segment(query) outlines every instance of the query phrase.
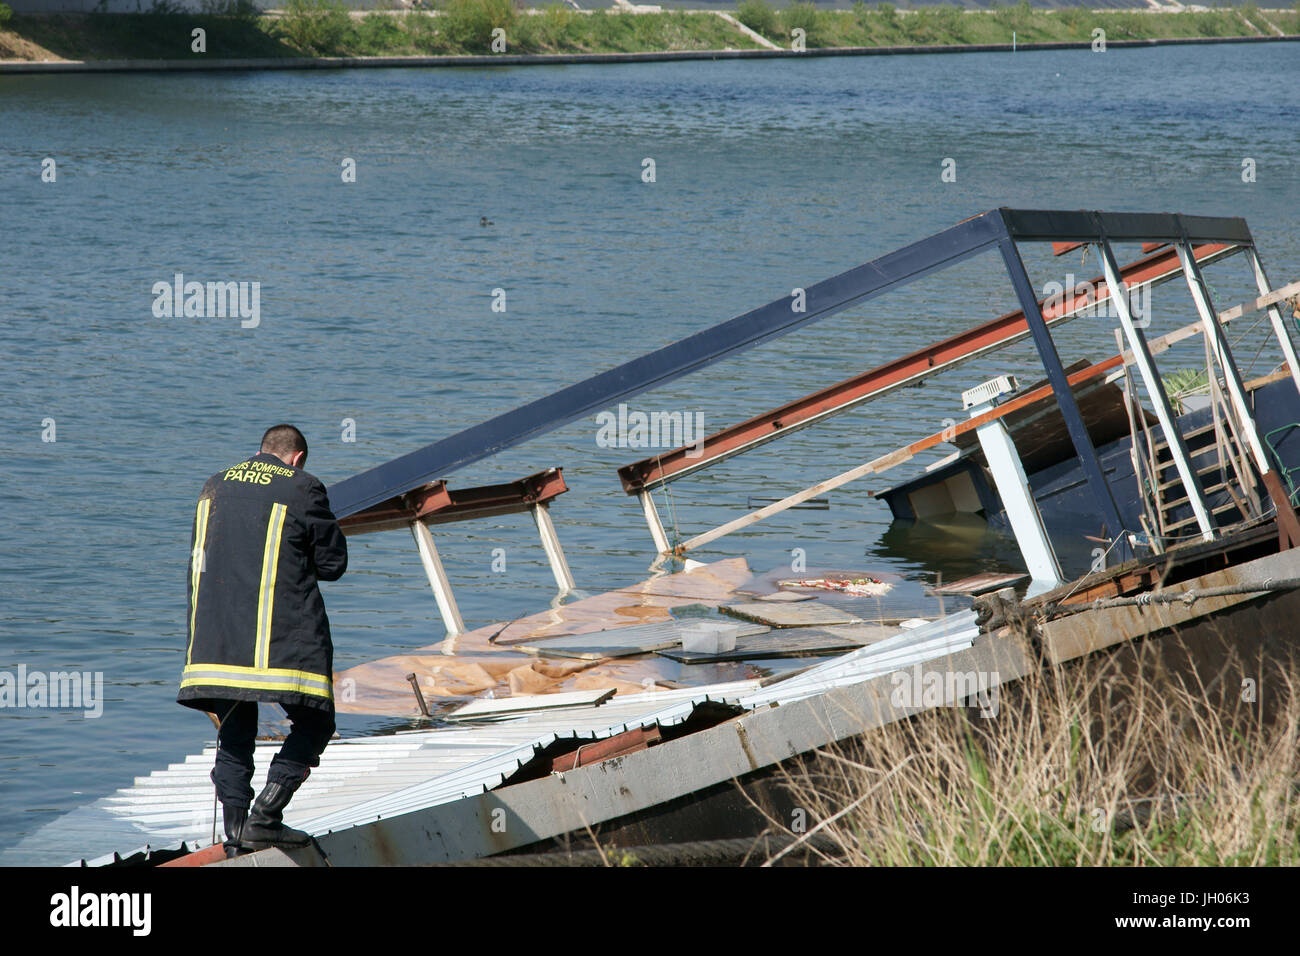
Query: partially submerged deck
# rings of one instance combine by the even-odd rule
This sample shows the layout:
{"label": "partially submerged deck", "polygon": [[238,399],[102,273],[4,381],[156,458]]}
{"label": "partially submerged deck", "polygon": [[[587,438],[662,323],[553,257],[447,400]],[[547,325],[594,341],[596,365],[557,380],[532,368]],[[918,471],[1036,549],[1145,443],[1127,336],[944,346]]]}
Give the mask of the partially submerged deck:
{"label": "partially submerged deck", "polygon": [[[828,656],[811,637],[838,637],[837,645],[868,645],[897,633],[899,621],[933,617],[968,605],[962,597],[933,598],[922,583],[881,572],[883,595],[856,599],[842,595],[802,592],[805,627],[777,602],[764,603],[762,598],[794,592],[779,587],[780,578],[807,576],[784,573],[752,574],[744,558],[732,558],[694,566],[680,572],[655,576],[632,586],[584,598],[504,623],[487,625],[417,650],[358,665],[336,674],[336,698],[340,712],[414,718],[420,716],[420,707],[409,678],[413,675],[433,715],[445,715],[472,698],[551,694],[608,688],[624,695],[770,676],[803,665],[802,656]],[[774,626],[762,644],[771,654],[749,654],[745,660],[688,662],[664,653],[680,643],[670,632],[640,643],[650,626],[677,627],[738,604],[741,610],[729,616]],[[627,643],[626,648],[610,647],[587,654],[563,638],[570,635],[599,635],[593,645]],[[822,619],[806,613],[812,606],[826,609]],[[755,605],[761,613],[745,613],[743,605]]]}

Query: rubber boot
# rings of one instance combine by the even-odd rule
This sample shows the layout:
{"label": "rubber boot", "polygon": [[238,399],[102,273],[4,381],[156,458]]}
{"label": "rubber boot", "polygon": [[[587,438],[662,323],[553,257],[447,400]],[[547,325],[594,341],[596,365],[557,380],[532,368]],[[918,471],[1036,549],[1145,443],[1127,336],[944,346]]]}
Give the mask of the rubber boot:
{"label": "rubber boot", "polygon": [[275,783],[268,783],[256,799],[242,831],[241,847],[247,850],[259,850],[273,847],[292,848],[310,845],[312,839],[308,833],[284,826],[282,822],[283,811],[298,788]]}
{"label": "rubber boot", "polygon": [[249,813],[248,808],[227,806],[223,804],[224,827],[226,838],[224,845],[226,858],[233,858],[241,854],[240,846],[243,832]]}

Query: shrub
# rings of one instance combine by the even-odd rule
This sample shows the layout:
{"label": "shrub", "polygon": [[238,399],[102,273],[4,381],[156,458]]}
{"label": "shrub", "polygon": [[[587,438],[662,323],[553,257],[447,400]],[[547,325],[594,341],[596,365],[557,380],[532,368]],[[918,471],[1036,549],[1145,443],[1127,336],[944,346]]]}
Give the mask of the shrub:
{"label": "shrub", "polygon": [[1058,10],[1054,11],[1054,15],[1058,18],[1060,22],[1072,31],[1077,30],[1084,25],[1086,14],[1082,8],[1076,7],[1066,7]]}
{"label": "shrub", "polygon": [[818,12],[814,4],[805,0],[799,0],[785,9],[782,14],[782,21],[788,34],[797,29],[804,29],[807,40],[811,40],[815,32],[819,16]]}
{"label": "shrub", "polygon": [[305,52],[328,55],[336,52],[351,28],[352,24],[346,7],[338,0],[288,0],[285,9],[285,14],[278,22],[279,30],[290,44]]}
{"label": "shrub", "polygon": [[207,16],[225,17],[247,21],[254,21],[260,18],[261,12],[253,0],[200,0],[200,12]]}
{"label": "shrub", "polygon": [[448,0],[440,24],[448,42],[462,49],[484,51],[491,49],[492,31],[499,28],[505,30],[508,44],[510,32],[516,21],[516,12],[511,0]]}
{"label": "shrub", "polygon": [[568,35],[574,15],[571,10],[557,3],[551,3],[538,15],[528,18],[536,21],[534,34],[537,42],[542,45],[553,48],[559,47]]}
{"label": "shrub", "polygon": [[412,10],[405,15],[403,25],[413,47],[420,52],[429,53],[441,51],[443,47],[439,33],[437,19],[426,12]]}
{"label": "shrub", "polygon": [[774,36],[778,29],[778,21],[776,12],[766,0],[743,0],[737,8],[737,19],[746,26],[761,34]]}
{"label": "shrub", "polygon": [[616,47],[620,38],[620,28],[624,14],[612,13],[602,10],[588,16],[591,29],[591,35],[596,45],[605,48]]}
{"label": "shrub", "polygon": [[1032,8],[1027,0],[1022,0],[1014,6],[997,8],[993,14],[996,20],[1005,26],[1015,29],[1022,29],[1030,23],[1033,13]]}
{"label": "shrub", "polygon": [[370,55],[390,53],[407,45],[407,36],[394,16],[383,13],[371,13],[361,20],[356,29],[357,45],[359,52]]}
{"label": "shrub", "polygon": [[12,17],[12,10],[5,2],[0,2],[0,25],[6,22]]}
{"label": "shrub", "polygon": [[962,31],[963,22],[962,17],[964,16],[958,8],[950,4],[945,3],[935,8],[934,13],[936,28],[948,38],[959,39]]}

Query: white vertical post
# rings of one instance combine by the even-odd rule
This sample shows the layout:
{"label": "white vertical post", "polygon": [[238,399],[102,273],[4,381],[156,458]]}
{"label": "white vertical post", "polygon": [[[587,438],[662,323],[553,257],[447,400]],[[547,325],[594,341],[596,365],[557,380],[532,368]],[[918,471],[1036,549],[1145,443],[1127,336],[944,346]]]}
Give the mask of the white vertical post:
{"label": "white vertical post", "polygon": [[672,549],[649,490],[643,489],[638,494],[655,547],[660,554],[669,554]]}
{"label": "white vertical post", "polygon": [[1206,340],[1210,345],[1215,361],[1222,371],[1229,394],[1240,425],[1240,429],[1262,478],[1271,470],[1265,451],[1256,431],[1254,419],[1247,403],[1243,384],[1198,265],[1190,251],[1190,244],[1182,241],[1175,243],[1192,296],[1202,320]]}
{"label": "white vertical post", "polygon": [[551,566],[558,588],[565,593],[574,590],[575,584],[549,514],[549,506],[542,501],[531,506],[531,511],[537,526],[541,540]]}
{"label": "white vertical post", "polygon": [[465,632],[465,627],[429,528],[421,521],[416,520],[410,524],[425,571],[439,607],[440,612],[449,635],[453,636]]}
{"label": "white vertical post", "polygon": [[[1176,424],[1173,411],[1143,334],[1135,325],[1129,307],[1127,290],[1108,241],[1103,239],[1097,246],[1109,291],[1109,297],[1115,308],[1142,378],[1179,476],[1184,487],[1203,539],[1209,541],[1215,538],[1214,526],[1203,496],[1203,490],[1192,468],[1186,446]],[[1152,477],[1159,484],[1159,469]]]}
{"label": "white vertical post", "polygon": [[[1285,320],[1279,307],[1276,303],[1267,308],[1271,323],[1296,386],[1300,391],[1300,363]],[[1263,297],[1273,291],[1266,275],[1261,261],[1256,250],[1252,247],[1246,250],[1253,269],[1258,290]]]}
{"label": "white vertical post", "polygon": [[[1013,531],[1032,578],[1027,597],[1058,587],[1063,582],[1063,575],[1035,501],[1029,488],[1022,464],[1009,433],[1001,419],[995,419],[978,428],[976,432]],[[972,418],[991,410],[996,402],[988,401],[969,410]]]}

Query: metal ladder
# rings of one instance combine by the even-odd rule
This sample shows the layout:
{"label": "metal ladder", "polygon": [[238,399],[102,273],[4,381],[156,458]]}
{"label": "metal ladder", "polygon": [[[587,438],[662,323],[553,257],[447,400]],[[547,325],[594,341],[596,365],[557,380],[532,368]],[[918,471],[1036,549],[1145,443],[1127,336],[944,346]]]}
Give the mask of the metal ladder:
{"label": "metal ladder", "polygon": [[[1196,478],[1206,499],[1226,491],[1230,500],[1209,508],[1216,524],[1223,527],[1244,521],[1260,513],[1254,471],[1231,429],[1222,429],[1216,421],[1186,433],[1183,437],[1194,465]],[[1179,538],[1181,529],[1197,524],[1194,516],[1173,520],[1175,510],[1189,503],[1187,491],[1182,485],[1166,442],[1161,438],[1152,446],[1155,506],[1162,536]],[[1213,454],[1212,461],[1201,463]]]}

